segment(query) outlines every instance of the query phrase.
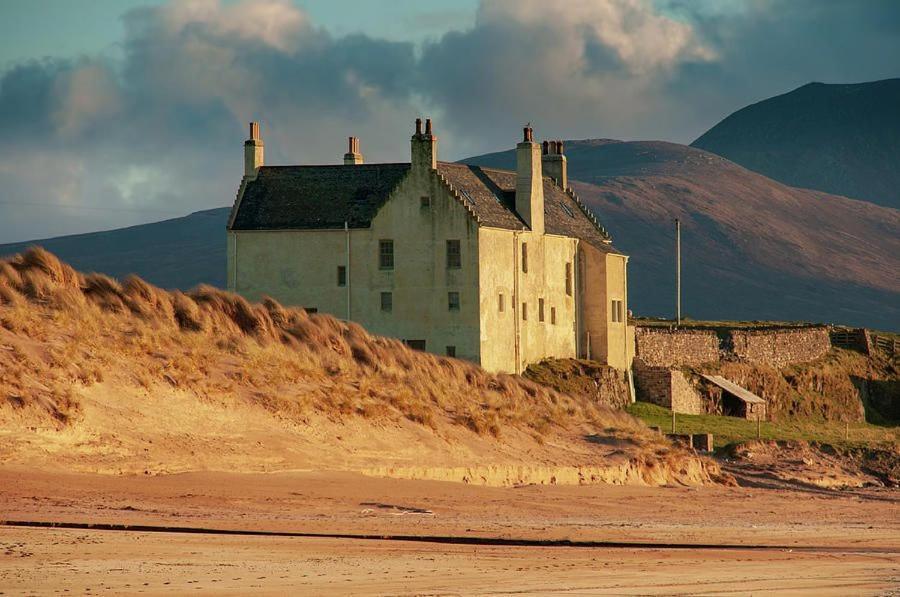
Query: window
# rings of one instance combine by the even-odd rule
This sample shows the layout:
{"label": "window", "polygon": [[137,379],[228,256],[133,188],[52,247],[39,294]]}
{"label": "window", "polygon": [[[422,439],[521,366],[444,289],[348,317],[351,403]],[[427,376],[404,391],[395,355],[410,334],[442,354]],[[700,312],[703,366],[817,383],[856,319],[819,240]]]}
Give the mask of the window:
{"label": "window", "polygon": [[430,207],[431,202],[429,196],[421,196],[420,199],[420,207],[422,208],[426,208]]}
{"label": "window", "polygon": [[522,306],[522,319],[527,321],[527,303],[523,301]]}
{"label": "window", "polygon": [[394,267],[394,245],[393,240],[379,240],[379,269],[392,270]]}
{"label": "window", "polygon": [[414,350],[422,351],[426,350],[426,340],[410,340],[408,339],[403,341],[408,347]]}
{"label": "window", "polygon": [[446,264],[448,269],[457,269],[461,268],[461,253],[460,240],[446,240]]}
{"label": "window", "polygon": [[624,321],[624,304],[622,300],[614,299],[611,302],[611,318],[612,322],[620,323]]}
{"label": "window", "polygon": [[522,242],[521,252],[522,272],[527,274],[528,270],[528,262],[527,243]]}
{"label": "window", "polygon": [[393,304],[392,299],[392,292],[382,292],[380,296],[381,298],[381,312],[392,312],[392,308]]}
{"label": "window", "polygon": [[343,287],[347,285],[346,274],[346,266],[337,266],[337,284],[339,287]]}
{"label": "window", "polygon": [[318,309],[315,307],[304,307],[304,310],[309,314],[314,314],[318,312]]}
{"label": "window", "polygon": [[446,356],[451,357],[456,357],[456,347],[452,345],[448,345],[447,347],[446,345]]}
{"label": "window", "polygon": [[545,320],[544,303],[544,299],[539,297],[538,314],[539,322],[544,322]]}
{"label": "window", "polygon": [[460,311],[460,301],[459,292],[448,292],[448,309],[451,311]]}
{"label": "window", "polygon": [[567,295],[572,296],[572,265],[570,261],[565,264],[565,290]]}
{"label": "window", "polygon": [[556,309],[555,307],[551,307],[551,324],[554,325],[556,324]]}
{"label": "window", "polygon": [[505,299],[503,293],[499,293],[498,296],[498,311],[500,312],[504,312],[505,310]]}

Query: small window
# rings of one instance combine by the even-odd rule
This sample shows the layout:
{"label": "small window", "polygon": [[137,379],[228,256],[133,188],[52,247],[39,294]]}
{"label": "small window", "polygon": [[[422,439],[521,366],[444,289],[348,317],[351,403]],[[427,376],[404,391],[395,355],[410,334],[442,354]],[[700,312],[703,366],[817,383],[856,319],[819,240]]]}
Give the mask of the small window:
{"label": "small window", "polygon": [[505,298],[503,294],[504,293],[499,293],[498,296],[498,311],[500,312],[504,312],[505,310]]}
{"label": "small window", "polygon": [[611,303],[611,318],[612,322],[620,323],[624,321],[624,304],[622,300],[613,299]]}
{"label": "small window", "polygon": [[446,240],[446,263],[448,269],[457,269],[461,268],[461,253],[460,240]]}
{"label": "small window", "polygon": [[460,311],[460,301],[459,292],[448,292],[448,309],[451,311]]}
{"label": "small window", "polygon": [[379,269],[392,270],[394,267],[394,245],[393,240],[379,240]]}
{"label": "small window", "polygon": [[382,292],[380,296],[381,298],[381,312],[392,312],[393,303],[392,298],[392,292]]}
{"label": "small window", "polygon": [[538,314],[539,322],[545,322],[544,299],[542,298],[539,299],[538,310]]}
{"label": "small window", "polygon": [[431,203],[430,197],[428,196],[421,196],[420,199],[420,207],[422,208],[426,208],[430,207]]}
{"label": "small window", "polygon": [[526,321],[527,321],[527,303],[523,301],[522,306],[522,319]]}
{"label": "small window", "polygon": [[452,345],[448,345],[447,347],[446,345],[446,356],[451,357],[456,357],[456,347]]}
{"label": "small window", "polygon": [[551,307],[551,313],[550,311],[551,317],[551,324],[554,325],[556,324],[556,309],[555,307]]}
{"label": "small window", "polygon": [[527,243],[522,242],[521,251],[522,272],[527,274],[528,270],[528,260]]}
{"label": "small window", "polygon": [[337,285],[340,287],[345,287],[347,283],[346,276],[346,266],[337,266]]}
{"label": "small window", "polygon": [[307,313],[312,314],[319,312],[317,311],[319,310],[315,307],[304,307],[304,309]]}
{"label": "small window", "polygon": [[565,290],[567,295],[572,296],[572,265],[570,261],[565,264]]}
{"label": "small window", "polygon": [[414,350],[422,351],[426,350],[426,340],[410,340],[408,339],[403,341],[408,347]]}

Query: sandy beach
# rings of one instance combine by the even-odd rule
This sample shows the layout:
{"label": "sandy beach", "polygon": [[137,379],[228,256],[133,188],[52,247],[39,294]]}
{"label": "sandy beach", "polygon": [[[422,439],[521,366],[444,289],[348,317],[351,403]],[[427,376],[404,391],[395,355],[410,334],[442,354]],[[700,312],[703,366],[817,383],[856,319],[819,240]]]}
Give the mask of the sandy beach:
{"label": "sandy beach", "polygon": [[[161,476],[107,476],[4,469],[0,474],[0,507],[7,524],[49,522],[77,524],[145,525],[150,531],[0,526],[0,591],[5,594],[164,593],[209,592],[219,594],[494,594],[516,593],[685,595],[760,594],[878,595],[900,590],[900,501],[896,491],[702,487],[571,486],[477,487],[458,483],[372,478],[351,473],[305,472],[266,474],[195,473]],[[307,533],[315,536],[197,534],[184,529],[239,530],[261,533]],[[496,540],[571,541],[576,546],[490,545]],[[396,540],[409,535],[434,538],[430,541]],[[328,535],[348,535],[367,538],[333,538]],[[483,544],[459,544],[474,539]]]}

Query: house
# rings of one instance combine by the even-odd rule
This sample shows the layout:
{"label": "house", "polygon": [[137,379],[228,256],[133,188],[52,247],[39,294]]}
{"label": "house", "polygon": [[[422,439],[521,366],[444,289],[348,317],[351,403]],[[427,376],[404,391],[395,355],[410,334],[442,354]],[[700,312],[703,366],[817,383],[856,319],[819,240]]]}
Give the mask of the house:
{"label": "house", "polygon": [[417,119],[411,141],[411,162],[366,164],[359,150],[359,140],[352,137],[342,165],[266,166],[257,122],[250,125],[250,138],[244,143],[245,170],[227,228],[228,288],[254,301],[268,295],[281,302],[359,322],[372,333],[400,338],[414,348],[474,361],[488,370],[519,373],[529,364],[548,357],[589,357],[622,369],[630,368],[634,330],[627,325],[627,257],[615,250],[606,231],[567,185],[567,166],[561,141],[535,142],[528,126],[516,148],[516,172],[439,161],[432,122]]}

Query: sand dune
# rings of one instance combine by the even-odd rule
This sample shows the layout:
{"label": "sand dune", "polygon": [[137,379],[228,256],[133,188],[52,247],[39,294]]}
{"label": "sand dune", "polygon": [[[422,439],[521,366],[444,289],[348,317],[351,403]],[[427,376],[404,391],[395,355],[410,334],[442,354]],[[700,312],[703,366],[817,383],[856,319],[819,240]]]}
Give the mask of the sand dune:
{"label": "sand dune", "polygon": [[396,340],[371,336],[358,325],[299,310],[286,309],[271,300],[251,305],[238,296],[204,286],[187,294],[163,291],[133,277],[120,283],[103,275],[80,275],[47,252],[35,249],[0,264],[0,461],[44,468],[115,474],[214,471],[354,470],[376,475],[450,480],[490,485],[533,483],[708,483],[720,477],[717,464],[669,445],[633,418],[578,396],[566,396],[516,376],[488,374],[471,363],[412,351]]}

